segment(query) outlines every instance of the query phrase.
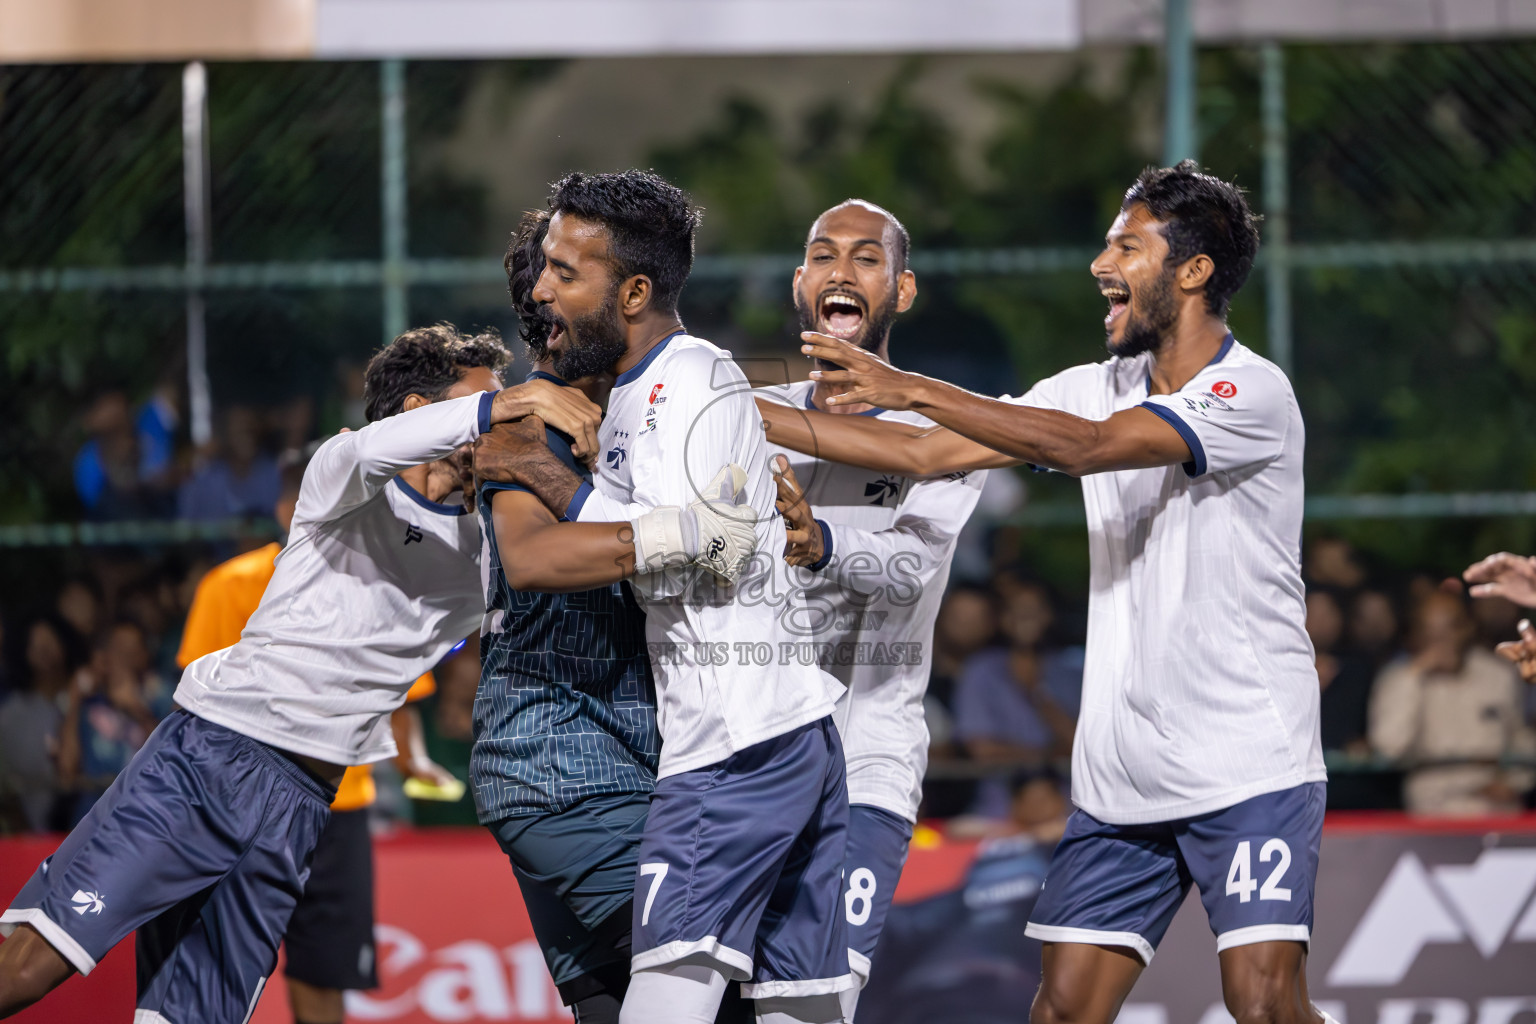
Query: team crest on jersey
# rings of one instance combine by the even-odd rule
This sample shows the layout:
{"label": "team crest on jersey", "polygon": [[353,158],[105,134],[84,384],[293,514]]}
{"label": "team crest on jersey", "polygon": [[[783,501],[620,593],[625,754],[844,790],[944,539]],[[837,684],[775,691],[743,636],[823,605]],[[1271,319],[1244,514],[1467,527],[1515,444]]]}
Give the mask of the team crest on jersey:
{"label": "team crest on jersey", "polygon": [[1212,390],[1216,396],[1225,399],[1229,399],[1236,396],[1237,390],[1236,386],[1230,382],[1226,381],[1220,381],[1213,385]]}
{"label": "team crest on jersey", "polygon": [[605,458],[606,465],[609,469],[616,470],[624,465],[627,460],[627,452],[626,443],[630,435],[626,430],[615,431],[614,446],[607,451]]}
{"label": "team crest on jersey", "polygon": [[864,496],[874,499],[868,503],[872,505],[884,506],[887,498],[895,498],[900,489],[900,482],[895,478],[889,475],[884,475],[878,480],[866,485]]}

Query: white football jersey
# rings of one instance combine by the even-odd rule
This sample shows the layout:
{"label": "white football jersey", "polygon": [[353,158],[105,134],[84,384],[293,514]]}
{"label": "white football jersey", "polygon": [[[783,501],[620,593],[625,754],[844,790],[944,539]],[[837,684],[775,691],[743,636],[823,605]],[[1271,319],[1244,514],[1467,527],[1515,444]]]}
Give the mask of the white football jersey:
{"label": "white football jersey", "polygon": [[[916,822],[929,743],[923,707],[931,664],[933,628],[946,587],[957,537],[976,506],[987,474],[983,471],[916,480],[784,450],[817,518],[823,522],[830,556],[824,569],[796,571],[806,586],[808,602],[826,624],[816,637],[824,666],[847,687],[837,705],[836,718],[845,752],[850,803],[877,807]],[[812,408],[813,382],[761,389],[758,394],[800,408]],[[927,427],[933,422],[914,412],[874,411],[869,416]]]}
{"label": "white football jersey", "polygon": [[1174,820],[1224,808],[1254,796],[1326,778],[1319,737],[1319,691],[1312,646],[1304,628],[1304,591],[1300,573],[1304,424],[1290,383],[1280,369],[1227,336],[1219,355],[1176,394],[1149,396],[1150,354],[1075,367],[1039,383],[1015,402],[1102,421],[1118,411],[1142,405],[1175,427],[1191,448],[1192,460],[1183,465],[1093,474],[1082,479],[1090,542],[1090,603],[1081,710],[1073,752],[1072,801],[1094,817],[1120,825]]}
{"label": "white football jersey", "polygon": [[624,521],[660,506],[687,507],[726,464],[736,463],[747,473],[746,498],[758,515],[758,551],[738,583],[727,588],[701,569],[672,570],[631,579],[631,586],[646,612],[647,636],[656,681],[659,729],[663,740],[658,777],[664,777],[713,764],[736,752],[832,714],[841,686],[797,645],[813,639],[805,598],[782,558],[786,530],[774,507],[776,491],[768,469],[765,436],[749,384],[728,352],[680,332],[658,344],[640,363],[617,378],[600,432],[603,455],[593,486],[583,484],[566,516],[581,522]]}
{"label": "white football jersey", "polygon": [[235,645],[193,661],[185,670],[174,700],[190,712],[278,748],[344,765],[370,763],[397,753],[388,716],[402,704],[413,682],[477,627],[485,609],[479,566],[481,543],[478,515],[465,514],[461,505],[433,503],[396,477],[401,470],[445,456],[489,428],[491,393],[431,404],[329,439],[314,455],[305,473],[289,537],[261,601]]}

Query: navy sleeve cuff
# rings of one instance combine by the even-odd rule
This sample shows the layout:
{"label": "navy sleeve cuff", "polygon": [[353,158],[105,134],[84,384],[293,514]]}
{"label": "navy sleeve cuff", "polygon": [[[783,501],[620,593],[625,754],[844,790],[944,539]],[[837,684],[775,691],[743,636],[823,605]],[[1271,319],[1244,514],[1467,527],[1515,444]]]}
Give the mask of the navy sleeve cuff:
{"label": "navy sleeve cuff", "polygon": [[491,419],[492,409],[495,397],[498,392],[482,392],[478,412],[478,421],[479,433],[483,434],[488,432],[491,428]]}
{"label": "navy sleeve cuff", "polygon": [[568,521],[574,522],[578,520],[579,515],[593,488],[588,482],[582,482],[573,496],[563,518]]}
{"label": "navy sleeve cuff", "polygon": [[823,557],[808,567],[812,571],[819,571],[825,568],[833,557],[834,549],[834,541],[832,532],[825,520],[818,519],[814,520],[822,532],[824,547]]}
{"label": "navy sleeve cuff", "polygon": [[1187,475],[1192,478],[1204,475],[1208,468],[1206,455],[1199,437],[1183,419],[1170,409],[1157,403],[1143,402],[1140,408],[1145,408],[1172,426],[1186,443],[1192,455],[1192,461],[1183,463],[1183,467]]}

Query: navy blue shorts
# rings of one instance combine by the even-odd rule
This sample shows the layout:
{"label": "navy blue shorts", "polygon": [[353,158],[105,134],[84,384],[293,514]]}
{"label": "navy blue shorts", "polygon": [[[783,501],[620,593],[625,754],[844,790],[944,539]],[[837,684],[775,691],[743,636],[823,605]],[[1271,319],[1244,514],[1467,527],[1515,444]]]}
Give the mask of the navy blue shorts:
{"label": "navy blue shorts", "polygon": [[632,970],[639,971],[702,956],[720,964],[731,978],[742,980],[745,998],[826,994],[851,987],[841,883],[849,811],[841,743],[829,717],[743,750],[717,764],[658,780],[641,846],[634,902]]}
{"label": "navy blue shorts", "polygon": [[871,958],[880,938],[907,855],[913,827],[906,819],[883,809],[864,805],[851,806],[844,874],[844,908],[848,926],[850,967],[862,986],[869,978]]}
{"label": "navy blue shorts", "polygon": [[166,719],[57,851],[43,862],[0,919],[2,925],[30,924],[83,975],[126,935],[137,929],[139,1019],[172,1024],[242,1024],[248,1017],[276,961],[278,947],[308,877],[310,856],[329,817],[330,793],[320,781],[270,747],[179,709]]}
{"label": "navy blue shorts", "polygon": [[1219,951],[1246,944],[1285,940],[1310,943],[1314,890],[1325,803],[1325,783],[1317,782],[1254,797],[1225,809],[1189,819],[1142,825],[1108,825],[1079,810],[1073,813],[1051,861],[1044,888],[1026,929],[1026,935],[1047,942],[1073,942],[1130,947],[1148,964],[1192,884],[1198,886]]}
{"label": "navy blue shorts", "polygon": [[513,866],[529,917],[554,981],[565,996],[575,979],[617,962],[627,967],[630,956],[628,907],[634,895],[639,850],[650,800],[649,793],[595,795],[557,814],[514,815],[489,826]]}

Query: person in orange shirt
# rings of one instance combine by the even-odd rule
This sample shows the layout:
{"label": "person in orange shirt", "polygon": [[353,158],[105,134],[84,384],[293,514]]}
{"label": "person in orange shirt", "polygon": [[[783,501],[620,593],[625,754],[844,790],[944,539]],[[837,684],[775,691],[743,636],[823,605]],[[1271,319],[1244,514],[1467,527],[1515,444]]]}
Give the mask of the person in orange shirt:
{"label": "person in orange shirt", "polygon": [[[333,801],[331,817],[316,846],[304,895],[295,908],[284,940],[287,948],[285,971],[295,1024],[341,1024],[344,1016],[343,991],[378,987],[374,950],[373,859],[366,809],[376,800],[376,787],[369,764],[347,768]],[[271,579],[282,544],[275,541],[211,568],[198,584],[188,615],[176,661],[184,668],[195,659],[236,643]],[[419,711],[409,702],[393,713],[391,723],[399,752],[395,764],[403,776],[442,786],[454,777],[427,757]],[[282,491],[273,513],[286,534],[292,519],[307,458],[291,452],[282,466]],[[419,701],[437,691],[430,671],[418,678],[407,695],[408,702]]]}

